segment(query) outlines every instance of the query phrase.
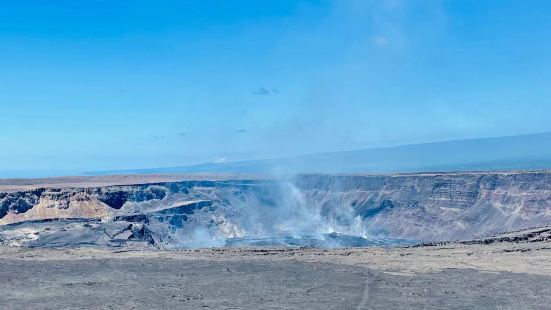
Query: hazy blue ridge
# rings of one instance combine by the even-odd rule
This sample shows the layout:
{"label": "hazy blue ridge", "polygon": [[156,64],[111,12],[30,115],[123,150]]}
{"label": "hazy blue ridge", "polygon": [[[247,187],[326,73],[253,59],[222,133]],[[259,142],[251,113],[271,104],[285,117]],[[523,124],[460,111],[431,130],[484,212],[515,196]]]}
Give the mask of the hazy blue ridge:
{"label": "hazy blue ridge", "polygon": [[535,134],[504,137],[448,141],[349,151],[313,154],[275,159],[255,160],[224,163],[208,163],[184,166],[144,169],[91,172],[85,173],[91,175],[116,174],[187,173],[339,173],[377,173],[439,171],[504,170],[525,169],[546,169],[551,168],[551,133]]}

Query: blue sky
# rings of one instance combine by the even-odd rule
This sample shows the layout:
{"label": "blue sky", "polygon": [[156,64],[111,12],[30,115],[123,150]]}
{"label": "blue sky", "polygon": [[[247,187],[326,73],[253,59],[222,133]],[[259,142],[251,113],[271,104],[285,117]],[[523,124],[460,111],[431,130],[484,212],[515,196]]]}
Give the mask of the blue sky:
{"label": "blue sky", "polygon": [[499,136],[551,131],[551,18],[551,1],[470,1],[370,1],[366,0],[312,1],[210,1],[114,0],[0,1],[0,171],[30,170],[77,171],[171,166],[214,161],[229,161],[454,139]]}

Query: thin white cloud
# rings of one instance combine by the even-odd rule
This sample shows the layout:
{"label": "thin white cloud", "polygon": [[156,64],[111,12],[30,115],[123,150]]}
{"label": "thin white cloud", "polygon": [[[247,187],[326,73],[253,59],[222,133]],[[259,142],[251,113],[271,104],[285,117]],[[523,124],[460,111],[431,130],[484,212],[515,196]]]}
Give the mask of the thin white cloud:
{"label": "thin white cloud", "polygon": [[390,42],[390,41],[387,37],[383,36],[377,36],[373,38],[373,44],[378,47],[382,47],[387,46]]}

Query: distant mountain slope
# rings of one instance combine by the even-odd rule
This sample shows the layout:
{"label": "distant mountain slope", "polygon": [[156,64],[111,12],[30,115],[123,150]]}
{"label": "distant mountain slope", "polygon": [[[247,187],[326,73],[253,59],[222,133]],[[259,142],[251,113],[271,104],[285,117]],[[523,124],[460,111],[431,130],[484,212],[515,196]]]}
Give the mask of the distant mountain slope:
{"label": "distant mountain slope", "polygon": [[438,171],[499,170],[522,169],[544,169],[551,168],[551,133],[537,134],[440,142],[407,145],[401,146],[315,154],[275,159],[257,160],[223,163],[209,163],[177,167],[97,172],[89,174],[168,173],[313,173],[317,172],[334,173],[382,173],[405,172]]}

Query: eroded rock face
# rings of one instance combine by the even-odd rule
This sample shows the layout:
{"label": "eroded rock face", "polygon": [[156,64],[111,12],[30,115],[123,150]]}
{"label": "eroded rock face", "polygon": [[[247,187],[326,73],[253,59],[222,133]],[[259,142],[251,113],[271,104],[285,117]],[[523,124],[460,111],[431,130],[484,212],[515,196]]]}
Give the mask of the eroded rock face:
{"label": "eroded rock face", "polygon": [[[230,238],[264,238],[272,235],[303,236],[338,234],[405,239],[421,241],[441,241],[480,238],[503,232],[551,224],[551,172],[512,172],[508,173],[462,173],[354,176],[319,175],[303,175],[284,180],[225,180],[217,181],[201,180],[132,185],[79,188],[46,188],[0,194],[0,225],[19,223],[17,230],[31,222],[38,231],[54,224],[39,224],[46,220],[53,221],[68,219],[96,223],[93,229],[70,224],[69,230],[74,229],[91,243],[119,244],[138,240],[159,246],[176,246],[182,242],[206,241],[205,246],[224,245],[218,241]],[[125,227],[124,234],[115,235],[107,232],[119,229],[120,224]],[[7,239],[5,232],[11,229],[4,226],[0,231],[0,239]],[[21,237],[40,240],[40,232],[36,235]],[[101,232],[102,238],[95,238],[92,231]],[[54,225],[49,231],[42,231],[42,235],[50,235]]]}
{"label": "eroded rock face", "polygon": [[6,214],[11,213],[23,213],[34,207],[38,202],[44,189],[34,189],[36,190],[25,191],[27,192],[4,193],[0,193],[0,218],[3,218]]}
{"label": "eroded rock face", "polygon": [[387,176],[330,176],[322,177],[314,175],[304,176],[297,179],[297,185],[310,203],[322,203],[329,209],[333,209],[337,205],[351,205],[357,214],[361,215],[371,233],[403,237],[413,236],[419,240],[448,240],[483,237],[497,233],[518,229],[546,225],[551,222],[551,174],[547,172],[526,172],[524,173],[473,173],[451,174],[422,174]]}
{"label": "eroded rock face", "polygon": [[83,188],[43,188],[16,192],[0,193],[0,224],[9,224],[23,221],[65,218],[100,218],[113,215],[128,202],[135,203],[163,200],[169,192],[176,193],[179,189],[185,193],[185,189],[172,184],[147,184],[143,185],[115,186]]}
{"label": "eroded rock face", "polygon": [[140,202],[152,200],[161,200],[166,196],[167,186],[161,186],[151,185],[149,186],[135,186],[105,187],[92,189],[90,194],[97,196],[98,200],[114,209],[120,209],[127,201],[134,202]]}

